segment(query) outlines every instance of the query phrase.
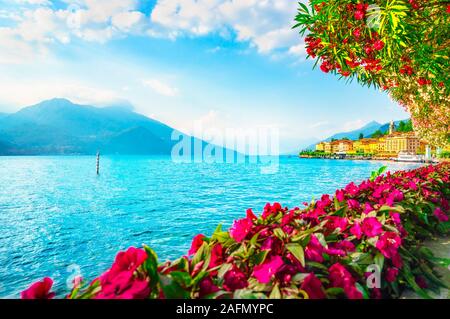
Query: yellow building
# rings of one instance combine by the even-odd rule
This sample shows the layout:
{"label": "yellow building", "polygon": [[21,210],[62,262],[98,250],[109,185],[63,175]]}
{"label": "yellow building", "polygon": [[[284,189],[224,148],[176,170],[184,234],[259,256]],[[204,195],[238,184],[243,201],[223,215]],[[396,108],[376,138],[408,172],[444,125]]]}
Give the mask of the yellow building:
{"label": "yellow building", "polygon": [[361,139],[353,142],[353,148],[357,153],[372,154],[377,153],[378,145],[379,144],[378,139],[372,138],[364,138],[366,139]]}
{"label": "yellow building", "polygon": [[325,142],[321,142],[315,145],[317,146],[315,147],[316,151],[325,151]]}
{"label": "yellow building", "polygon": [[331,153],[336,154],[336,153],[345,154],[348,152],[353,150],[353,141],[349,140],[338,140],[331,142]]}
{"label": "yellow building", "polygon": [[332,151],[332,149],[331,142],[323,142],[324,144],[324,152],[327,153],[331,153]]}
{"label": "yellow building", "polygon": [[418,137],[415,136],[414,132],[403,133],[395,132],[385,137],[385,152],[396,156],[400,152],[405,152],[413,154],[417,154],[425,152],[425,143],[421,142]]}
{"label": "yellow building", "polygon": [[382,153],[386,152],[386,139],[383,137],[381,137],[377,139],[377,153]]}

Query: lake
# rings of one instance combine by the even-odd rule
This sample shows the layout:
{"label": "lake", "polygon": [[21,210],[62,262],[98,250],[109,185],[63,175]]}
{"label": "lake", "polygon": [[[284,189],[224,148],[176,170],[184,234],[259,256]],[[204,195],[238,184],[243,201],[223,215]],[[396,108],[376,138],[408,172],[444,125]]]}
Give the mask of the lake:
{"label": "lake", "polygon": [[95,171],[95,157],[83,156],[54,157],[0,157],[0,297],[19,297],[19,292],[36,280],[48,275],[55,280],[56,292],[60,295],[68,291],[67,284],[74,275],[80,273],[84,278],[91,279],[99,275],[111,265],[117,252],[130,246],[139,246],[143,243],[150,245],[157,253],[161,261],[178,257],[186,253],[190,245],[191,238],[198,233],[211,234],[220,222],[228,229],[234,219],[244,217],[246,208],[253,208],[255,212],[261,212],[266,202],[278,201],[284,206],[295,207],[324,193],[333,193],[335,189],[344,187],[350,181],[358,182],[369,177],[371,172],[384,165],[391,171],[414,168],[421,164],[392,163],[394,162],[303,159],[292,157],[280,157],[278,171],[263,175],[260,164],[235,164],[175,163],[168,157],[122,156],[102,157],[99,177]]}

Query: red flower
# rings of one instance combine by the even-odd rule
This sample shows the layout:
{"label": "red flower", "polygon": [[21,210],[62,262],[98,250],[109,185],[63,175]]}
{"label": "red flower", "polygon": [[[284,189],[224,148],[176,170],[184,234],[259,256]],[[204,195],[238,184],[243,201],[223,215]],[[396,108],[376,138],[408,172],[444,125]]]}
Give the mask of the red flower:
{"label": "red flower", "polygon": [[355,287],[355,281],[350,273],[344,266],[339,263],[334,263],[329,269],[329,276],[330,282],[333,287],[339,287],[344,289],[344,291],[349,299],[360,299],[363,297],[361,292]]}
{"label": "red flower", "polygon": [[211,253],[211,257],[210,262],[208,267],[211,268],[213,268],[219,266],[223,261],[223,248],[221,244],[219,243],[212,248]]}
{"label": "red flower", "polygon": [[272,205],[269,203],[266,204],[264,208],[264,210],[262,216],[263,219],[266,219],[271,216],[276,214],[282,210],[281,204],[280,204],[276,202]]}
{"label": "red flower", "polygon": [[393,282],[395,281],[397,277],[399,272],[397,268],[393,268],[391,267],[387,269],[386,274],[386,280],[389,282]]}
{"label": "red flower", "polygon": [[449,220],[448,216],[444,213],[440,207],[438,207],[434,210],[434,214],[438,219],[439,221],[444,222],[448,221]]}
{"label": "red flower", "polygon": [[233,266],[233,268],[228,271],[224,276],[224,281],[223,286],[225,290],[230,291],[234,291],[234,290],[246,288],[248,285],[247,277],[246,276],[240,269],[235,266]]}
{"label": "red flower", "polygon": [[37,282],[33,284],[27,289],[21,292],[21,299],[50,299],[54,298],[55,294],[54,292],[50,292],[51,289],[53,284],[53,280],[50,278],[46,277],[41,281]]}
{"label": "red flower", "polygon": [[306,291],[310,299],[324,299],[326,298],[321,281],[313,274],[315,273],[310,273],[304,280],[301,285],[300,289]]}
{"label": "red flower", "polygon": [[220,290],[213,282],[211,277],[209,276],[205,278],[199,283],[199,297],[201,298],[205,296],[209,295],[216,292]]}
{"label": "red flower", "polygon": [[363,220],[361,229],[364,234],[368,237],[373,237],[377,236],[382,233],[382,224],[379,222],[377,218],[373,217],[368,217]]}
{"label": "red flower", "polygon": [[355,11],[354,16],[356,20],[360,20],[364,19],[365,15],[365,12],[360,10],[356,10],[358,11]]}
{"label": "red flower", "polygon": [[147,259],[147,254],[144,250],[133,247],[129,247],[127,251],[123,252],[119,252],[116,257],[115,261],[111,268],[110,272],[117,273],[117,272],[128,271],[132,273]]}
{"label": "red flower", "polygon": [[248,218],[243,218],[245,219],[235,220],[230,230],[230,234],[233,239],[237,242],[241,242],[245,239],[252,228],[253,224],[252,220]]}
{"label": "red flower", "polygon": [[361,35],[361,30],[358,28],[357,28],[353,31],[353,35],[355,38],[359,38]]}
{"label": "red flower", "polygon": [[273,276],[275,276],[278,271],[283,264],[284,264],[283,259],[279,256],[275,256],[266,261],[262,264],[254,267],[253,275],[259,282],[264,283],[269,283]]}
{"label": "red flower", "polygon": [[311,235],[310,241],[309,242],[305,249],[305,254],[306,258],[312,261],[321,262],[324,260],[322,255],[324,251],[324,248],[315,235]]}
{"label": "red flower", "polygon": [[337,190],[336,193],[336,199],[340,202],[344,201],[345,197],[345,194],[343,190]]}
{"label": "red flower", "polygon": [[398,248],[400,247],[401,243],[401,239],[397,233],[393,232],[386,232],[381,235],[376,244],[376,248],[380,250],[381,253],[387,258],[391,258],[396,255],[397,255]]}
{"label": "red flower", "polygon": [[375,50],[379,50],[378,51],[383,49],[385,45],[385,43],[383,41],[379,40],[378,40],[374,42],[373,47]]}
{"label": "red flower", "polygon": [[334,231],[335,230],[339,228],[339,232],[343,232],[347,227],[348,223],[347,218],[345,218],[337,216],[330,216],[326,218],[328,220],[328,224],[327,222],[326,227]]}
{"label": "red flower", "polygon": [[450,14],[450,5],[447,5],[446,12]]}
{"label": "red flower", "polygon": [[350,228],[350,233],[354,235],[357,239],[360,239],[363,233],[359,222],[357,221],[355,221],[354,226]]}
{"label": "red flower", "polygon": [[347,199],[347,204],[349,208],[353,210],[356,209],[360,208],[360,206],[359,202],[353,199],[349,199],[348,201]]}
{"label": "red flower", "polygon": [[134,279],[132,273],[124,271],[119,274],[113,278],[104,277],[102,281],[102,289],[100,293],[96,296],[96,299],[144,299],[148,297],[150,293],[150,289],[147,281],[139,279]]}
{"label": "red flower", "polygon": [[417,83],[421,86],[423,86],[431,84],[431,80],[427,79],[423,77],[420,77],[417,81]]}
{"label": "red flower", "polygon": [[256,220],[257,218],[253,212],[252,209],[247,209],[246,213],[246,217],[247,219]]}
{"label": "red flower", "polygon": [[195,254],[202,245],[204,241],[203,239],[206,238],[203,234],[197,234],[193,239],[191,245],[191,247],[188,252],[188,255],[192,255]]}

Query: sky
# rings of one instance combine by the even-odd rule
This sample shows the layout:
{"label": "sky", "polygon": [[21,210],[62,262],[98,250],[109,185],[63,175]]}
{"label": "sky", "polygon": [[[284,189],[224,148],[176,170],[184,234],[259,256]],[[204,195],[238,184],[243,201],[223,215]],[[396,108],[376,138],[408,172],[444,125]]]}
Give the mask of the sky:
{"label": "sky", "polygon": [[334,133],[358,128],[374,120],[382,123],[408,117],[407,113],[384,93],[340,80],[335,76],[313,69],[313,62],[306,58],[303,39],[293,27],[298,1],[288,0],[96,0],[0,0],[0,112],[14,112],[23,107],[56,97],[68,98],[74,102],[99,106],[114,105],[132,105],[135,111],[158,120],[184,132],[194,133],[194,127],[225,129],[257,129],[261,127],[272,127],[278,129],[283,150],[294,149],[312,140],[324,138]]}

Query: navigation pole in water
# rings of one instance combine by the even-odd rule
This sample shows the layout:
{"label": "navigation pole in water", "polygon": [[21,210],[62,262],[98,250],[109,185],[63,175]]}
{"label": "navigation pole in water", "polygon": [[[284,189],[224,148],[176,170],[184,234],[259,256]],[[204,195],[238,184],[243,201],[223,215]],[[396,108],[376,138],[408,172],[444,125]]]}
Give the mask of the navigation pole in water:
{"label": "navigation pole in water", "polygon": [[99,175],[99,169],[100,157],[100,153],[98,150],[97,154],[96,165],[96,174]]}

